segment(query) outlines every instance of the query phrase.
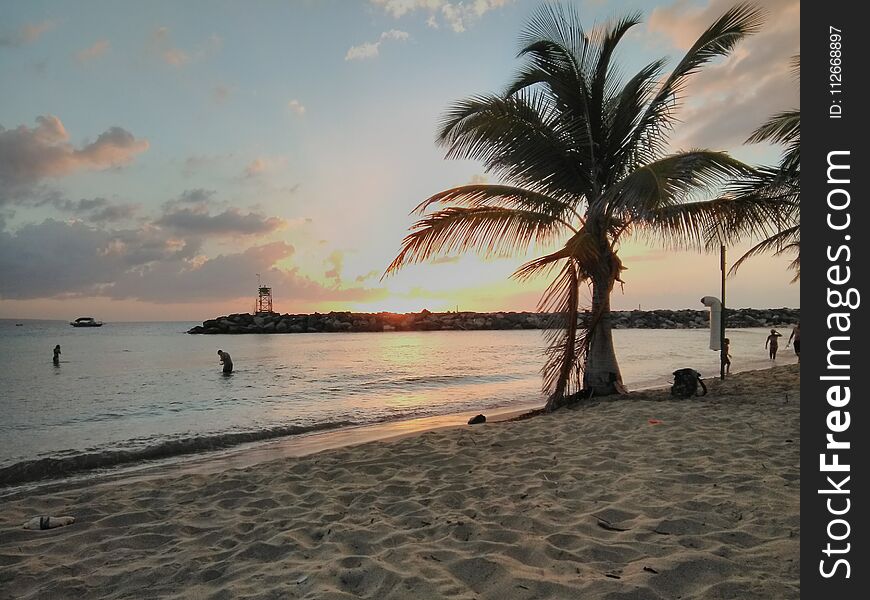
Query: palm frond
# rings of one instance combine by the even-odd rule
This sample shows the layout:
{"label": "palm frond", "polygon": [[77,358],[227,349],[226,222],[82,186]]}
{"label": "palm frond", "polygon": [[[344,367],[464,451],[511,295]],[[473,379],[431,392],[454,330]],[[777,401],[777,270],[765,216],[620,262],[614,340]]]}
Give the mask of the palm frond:
{"label": "palm frond", "polygon": [[649,220],[654,223],[666,215],[671,215],[674,211],[662,213],[662,209],[679,206],[701,195],[707,195],[728,181],[754,173],[752,168],[724,153],[704,150],[692,150],[664,158],[641,166],[610,188],[599,205],[604,213],[629,219],[635,222]]}
{"label": "palm frond", "polygon": [[591,82],[594,72],[593,60],[597,54],[589,37],[583,27],[576,8],[559,4],[548,4],[542,6],[533,16],[520,38],[524,45],[517,56],[526,59],[527,63],[515,80],[506,90],[505,97],[510,97],[534,87],[542,90],[550,100],[559,117],[553,126],[575,151],[579,163],[588,164],[595,162],[596,142],[591,121],[596,118],[591,103]]}
{"label": "palm frond", "polygon": [[629,30],[641,22],[641,14],[636,12],[624,17],[606,28],[598,28],[593,33],[593,47],[597,49],[597,54],[591,62],[594,66],[594,72],[591,78],[590,121],[593,138],[600,143],[605,139],[605,124],[602,119],[606,113],[605,107],[617,85],[617,79],[612,72],[611,61],[617,46]]}
{"label": "palm frond", "polygon": [[565,5],[558,3],[548,3],[537,9],[520,35],[521,50],[517,56],[532,55],[539,56],[546,63],[569,65],[579,76],[582,72],[583,60],[587,53],[589,42],[589,37],[584,29],[576,7],[572,5]]}
{"label": "palm frond", "polygon": [[648,212],[644,219],[636,221],[634,224],[640,235],[648,241],[677,250],[711,251],[722,244],[729,244],[747,235],[770,235],[770,206],[755,202],[741,202],[729,197],[721,197],[712,200],[692,202],[662,207]]}
{"label": "palm frond", "polygon": [[435,255],[474,250],[484,257],[505,256],[513,252],[524,252],[534,243],[547,244],[565,228],[562,222],[551,216],[532,211],[493,206],[469,207],[449,207],[426,216],[411,226],[411,232],[404,239],[399,253],[385,271],[384,276],[396,271],[404,265],[422,262]]}
{"label": "palm frond", "polygon": [[641,163],[653,161],[662,154],[665,148],[667,139],[666,132],[673,126],[674,112],[680,103],[687,79],[714,58],[728,55],[740,40],[760,29],[763,21],[763,13],[749,3],[741,3],[731,8],[712,24],[697,40],[663,83],[642,117],[633,137],[632,149],[637,153],[637,162]]}
{"label": "palm frond", "polygon": [[561,126],[545,96],[539,93],[530,93],[526,95],[503,98],[496,96],[481,96],[458,102],[444,115],[438,135],[438,143],[447,148],[447,158],[473,159],[483,162],[486,170],[514,183],[542,193],[583,195],[588,189],[589,175],[581,156],[561,130]]}
{"label": "palm frond", "polygon": [[733,264],[729,270],[729,275],[735,274],[740,267],[750,258],[772,252],[772,256],[779,256],[786,253],[793,252],[797,252],[797,257],[790,263],[789,267],[796,270],[797,274],[793,281],[800,279],[800,226],[796,225],[778,232],[761,241],[753,246],[746,252]]}
{"label": "palm frond", "polygon": [[800,170],[800,110],[793,110],[777,114],[772,117],[764,124],[754,131],[745,143],[756,143],[765,142],[782,144],[786,146],[779,164],[778,176],[773,183],[791,180],[795,186],[799,188]]}
{"label": "palm frond", "polygon": [[[728,231],[728,241],[736,241],[744,235],[764,238],[735,262],[729,272],[733,274],[750,257],[773,251],[775,256],[788,252],[795,252],[796,256],[788,266],[797,272],[792,282],[800,280],[800,110],[791,110],[775,115],[753,132],[746,143],[771,142],[785,145],[778,167],[760,167],[756,173],[733,184],[730,191],[743,205],[760,207],[764,212],[756,217],[758,221],[746,218],[741,212],[737,212]],[[798,55],[794,63],[799,69],[800,60]]]}
{"label": "palm frond", "polygon": [[570,257],[570,253],[566,248],[562,248],[556,251],[526,262],[513,272],[511,277],[521,281],[525,281],[537,276],[548,274],[562,261]]}
{"label": "palm frond", "polygon": [[539,304],[539,311],[552,313],[551,329],[544,330],[548,340],[548,346],[545,352],[545,363],[541,370],[543,380],[542,391],[549,396],[548,405],[550,409],[557,407],[567,395],[580,389],[582,377],[582,362],[588,347],[586,340],[585,330],[579,330],[577,321],[580,297],[578,268],[572,259],[567,259],[559,275],[547,289]]}
{"label": "palm frond", "polygon": [[491,206],[495,204],[508,208],[532,211],[553,217],[560,220],[569,220],[574,213],[574,204],[570,199],[555,197],[530,190],[512,186],[489,184],[469,184],[448,189],[433,195],[419,204],[411,213],[423,214],[432,204],[444,204],[453,203],[458,206],[475,207]]}
{"label": "palm frond", "polygon": [[777,114],[772,117],[764,124],[755,130],[745,143],[753,143],[766,142],[780,144],[788,144],[800,139],[800,111],[796,110],[792,110]]}
{"label": "palm frond", "polygon": [[632,146],[632,137],[655,90],[656,79],[660,76],[665,60],[658,60],[647,65],[625,83],[618,95],[605,105],[604,129],[607,133],[602,152],[603,162],[601,172],[604,178],[601,183],[607,187],[638,166],[630,161],[637,155]]}
{"label": "palm frond", "polygon": [[599,241],[584,226],[570,238],[564,247],[554,252],[529,261],[520,266],[511,276],[523,282],[524,281],[552,270],[558,262],[569,258],[574,260],[578,281],[587,280],[598,266],[601,260],[601,254],[598,247]]}
{"label": "palm frond", "polygon": [[719,220],[705,231],[708,249],[720,244],[733,245],[746,238],[753,239],[768,237],[791,227],[799,227],[800,219],[799,204],[789,195],[778,197],[761,197],[750,195],[720,198]]}

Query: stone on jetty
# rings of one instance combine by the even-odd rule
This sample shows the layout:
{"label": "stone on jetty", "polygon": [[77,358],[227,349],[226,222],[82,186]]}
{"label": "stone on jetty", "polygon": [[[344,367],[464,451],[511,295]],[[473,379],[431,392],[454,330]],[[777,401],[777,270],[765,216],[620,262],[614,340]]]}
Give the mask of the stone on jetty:
{"label": "stone on jetty", "polygon": [[[262,334],[413,331],[488,330],[539,329],[562,326],[558,315],[529,312],[509,312],[487,313],[461,312],[435,313],[425,310],[419,313],[367,313],[333,312],[326,314],[280,314],[276,313],[246,314],[233,314],[204,321],[202,325],[191,328],[189,334],[233,334],[256,333]],[[610,316],[612,326],[616,329],[633,328],[664,329],[706,328],[710,325],[708,311],[691,309],[673,310],[664,309],[648,311],[613,311]],[[776,309],[726,309],[726,328],[755,327],[788,327],[799,322],[800,309],[780,308]],[[589,317],[588,312],[577,315],[581,326]]]}

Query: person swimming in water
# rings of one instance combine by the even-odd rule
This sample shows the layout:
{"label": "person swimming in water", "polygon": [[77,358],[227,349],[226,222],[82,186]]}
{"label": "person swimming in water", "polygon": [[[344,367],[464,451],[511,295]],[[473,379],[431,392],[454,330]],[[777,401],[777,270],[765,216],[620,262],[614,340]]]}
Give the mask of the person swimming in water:
{"label": "person swimming in water", "polygon": [[53,365],[58,366],[60,362],[60,360],[61,348],[59,344],[55,346],[53,353]]}
{"label": "person swimming in water", "polygon": [[233,369],[233,363],[230,354],[222,350],[218,350],[217,353],[221,358],[219,362],[223,365],[223,374],[232,373]]}

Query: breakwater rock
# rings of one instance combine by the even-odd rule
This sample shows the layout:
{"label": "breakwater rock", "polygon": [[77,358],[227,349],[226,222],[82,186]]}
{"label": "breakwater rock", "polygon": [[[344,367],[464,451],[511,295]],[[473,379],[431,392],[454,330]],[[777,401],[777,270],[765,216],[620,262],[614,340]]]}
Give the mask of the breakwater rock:
{"label": "breakwater rock", "polygon": [[[331,312],[327,314],[233,314],[208,320],[188,331],[192,334],[297,333],[409,331],[543,329],[560,326],[552,314],[532,312],[503,312],[491,313],[457,312],[435,313],[424,310],[419,313],[369,313]],[[610,319],[614,328],[679,329],[692,328],[708,328],[710,315],[706,309],[614,311]],[[784,327],[798,323],[800,309],[779,308],[775,309],[728,309],[726,315],[726,327]],[[580,313],[577,318],[582,324],[588,317],[588,313]]]}

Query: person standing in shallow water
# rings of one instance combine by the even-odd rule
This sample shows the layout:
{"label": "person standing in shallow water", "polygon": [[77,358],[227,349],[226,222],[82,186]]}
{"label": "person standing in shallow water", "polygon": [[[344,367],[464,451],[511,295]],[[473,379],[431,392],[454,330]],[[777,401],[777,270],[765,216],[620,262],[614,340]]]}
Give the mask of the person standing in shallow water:
{"label": "person standing in shallow water", "polygon": [[782,336],[775,329],[771,329],[770,334],[767,338],[765,345],[766,350],[769,346],[769,354],[770,360],[775,360],[778,348],[778,338]]}
{"label": "person standing in shallow water", "polygon": [[800,323],[798,322],[793,329],[787,343],[787,347],[794,339],[794,345],[793,343],[794,351],[800,363]]}
{"label": "person standing in shallow water", "polygon": [[59,366],[60,360],[61,348],[59,344],[55,346],[53,353],[53,363],[55,366]]}
{"label": "person standing in shallow water", "polygon": [[230,354],[222,350],[218,350],[217,353],[221,357],[219,362],[223,365],[223,373],[232,373],[233,369],[233,363]]}

